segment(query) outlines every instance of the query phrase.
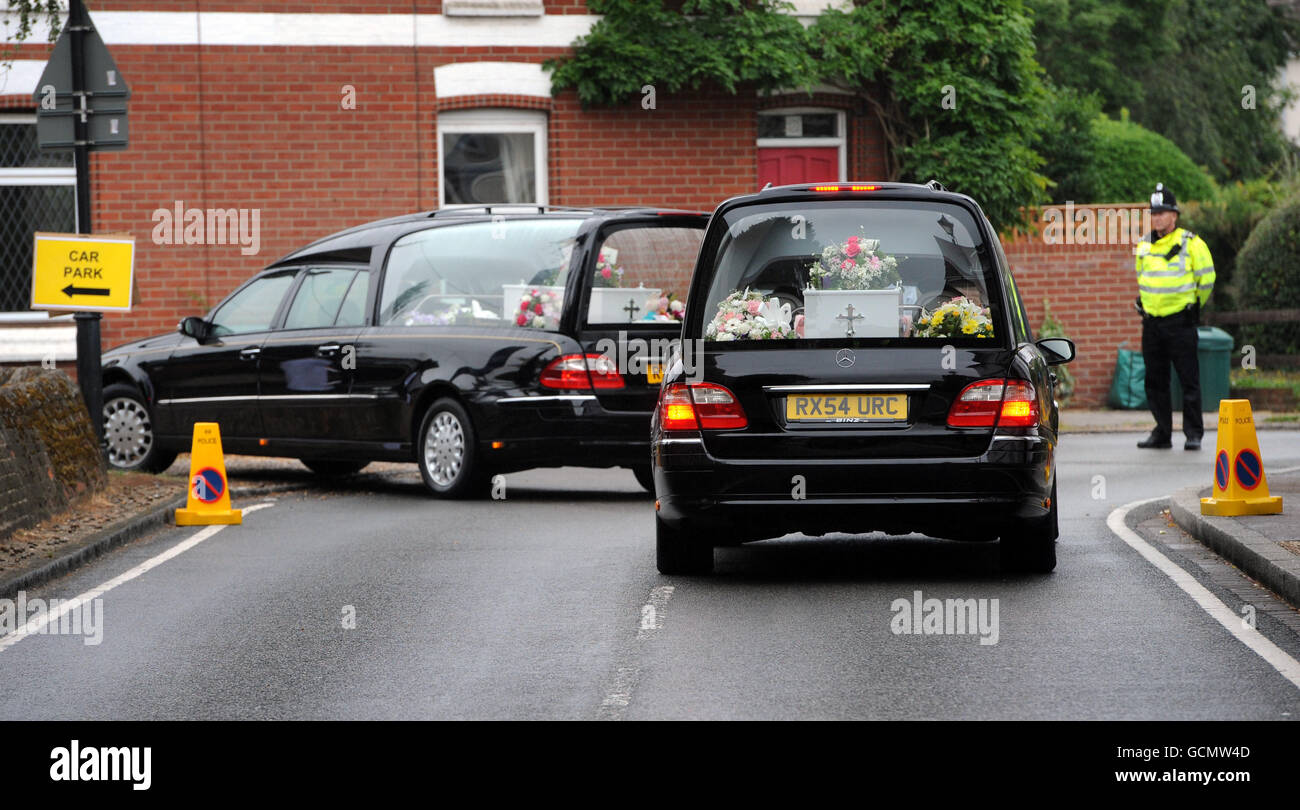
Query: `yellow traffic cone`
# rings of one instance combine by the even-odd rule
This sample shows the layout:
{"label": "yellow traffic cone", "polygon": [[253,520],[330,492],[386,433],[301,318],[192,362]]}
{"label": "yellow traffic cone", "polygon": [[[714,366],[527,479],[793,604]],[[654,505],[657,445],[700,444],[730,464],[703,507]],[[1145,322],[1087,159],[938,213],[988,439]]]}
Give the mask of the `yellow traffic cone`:
{"label": "yellow traffic cone", "polygon": [[242,524],[242,512],[231,507],[218,423],[194,423],[191,457],[188,500],[186,508],[174,510],[176,525],[181,526],[220,524]]}
{"label": "yellow traffic cone", "polygon": [[1225,516],[1280,514],[1283,508],[1281,496],[1270,496],[1258,444],[1251,406],[1249,400],[1239,399],[1235,400],[1223,399],[1220,403],[1215,464],[1213,497],[1200,499],[1202,515]]}

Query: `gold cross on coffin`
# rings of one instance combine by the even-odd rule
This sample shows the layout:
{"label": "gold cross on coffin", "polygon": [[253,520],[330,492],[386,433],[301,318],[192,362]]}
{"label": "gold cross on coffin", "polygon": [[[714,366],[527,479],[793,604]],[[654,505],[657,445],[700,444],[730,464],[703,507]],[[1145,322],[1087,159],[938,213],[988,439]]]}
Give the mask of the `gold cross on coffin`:
{"label": "gold cross on coffin", "polygon": [[855,336],[854,321],[864,319],[864,316],[855,313],[855,309],[852,304],[848,304],[845,310],[845,314],[836,316],[836,320],[843,320],[847,322],[846,327],[846,337],[851,337]]}

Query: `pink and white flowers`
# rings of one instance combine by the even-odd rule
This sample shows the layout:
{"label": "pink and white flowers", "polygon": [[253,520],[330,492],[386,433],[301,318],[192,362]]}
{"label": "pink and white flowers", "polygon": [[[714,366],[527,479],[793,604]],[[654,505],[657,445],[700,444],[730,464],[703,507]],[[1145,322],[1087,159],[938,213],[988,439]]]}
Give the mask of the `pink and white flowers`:
{"label": "pink and white flowers", "polygon": [[514,315],[514,323],[521,327],[552,330],[557,329],[563,301],[560,295],[551,291],[531,288],[520,299]]}
{"label": "pink and white flowers", "polygon": [[883,256],[878,254],[879,240],[850,235],[844,243],[827,246],[820,254],[813,254],[816,258],[810,269],[810,288],[826,290],[881,290],[893,287],[901,281],[897,270],[898,262],[894,256]]}
{"label": "pink and white flowers", "polygon": [[728,341],[746,339],[783,339],[796,337],[790,318],[790,307],[774,298],[765,301],[762,294],[747,290],[735,291],[718,304],[718,312],[706,327],[704,336],[706,340]]}
{"label": "pink and white flowers", "polygon": [[592,286],[617,288],[622,286],[623,277],[625,271],[621,268],[615,266],[615,259],[607,256],[606,251],[601,251],[598,255],[596,273]]}
{"label": "pink and white flowers", "polygon": [[681,300],[676,298],[670,292],[664,295],[648,299],[645,306],[646,314],[642,319],[653,321],[664,321],[679,322],[684,318],[685,306]]}

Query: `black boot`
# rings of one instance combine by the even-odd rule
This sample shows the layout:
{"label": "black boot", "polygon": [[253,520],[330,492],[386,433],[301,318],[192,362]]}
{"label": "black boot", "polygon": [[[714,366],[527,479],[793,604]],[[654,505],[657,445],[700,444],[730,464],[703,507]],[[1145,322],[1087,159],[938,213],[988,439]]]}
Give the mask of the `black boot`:
{"label": "black boot", "polygon": [[1153,430],[1147,438],[1137,443],[1137,447],[1145,449],[1152,448],[1163,449],[1172,447],[1171,437],[1166,436],[1162,436]]}
{"label": "black boot", "polygon": [[1202,442],[1201,437],[1192,438],[1188,437],[1185,441],[1184,449],[1189,451],[1200,450]]}

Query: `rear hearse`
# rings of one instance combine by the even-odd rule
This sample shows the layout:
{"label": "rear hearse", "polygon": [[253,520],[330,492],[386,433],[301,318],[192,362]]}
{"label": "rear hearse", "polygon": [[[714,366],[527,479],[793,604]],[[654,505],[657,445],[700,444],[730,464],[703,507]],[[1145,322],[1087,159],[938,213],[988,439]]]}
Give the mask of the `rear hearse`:
{"label": "rear hearse", "polygon": [[682,351],[697,355],[667,368],[652,426],[658,568],[663,573],[710,573],[716,547],[796,533],[920,533],[957,540],[1000,541],[1003,565],[1010,570],[1049,572],[1054,568],[1057,515],[1055,455],[1058,419],[1052,366],[1072,360],[1075,346],[1066,339],[1033,340],[1028,317],[994,230],[974,200],[932,184],[865,183],[771,188],[722,203],[711,219],[691,283],[682,335]]}
{"label": "rear hearse", "polygon": [[453,498],[486,494],[492,475],[536,467],[628,467],[650,489],[647,436],[668,347],[678,338],[685,294],[708,214],[657,208],[597,209],[482,206],[439,210],[374,222],[328,236],[289,254],[238,287],[204,315],[182,319],[177,332],[118,347],[104,355],[104,424],[110,462],[119,469],[161,470],[189,447],[194,422],[217,422],[227,453],[295,457],[321,475],[349,474],[376,460],[416,462],[431,494]]}

